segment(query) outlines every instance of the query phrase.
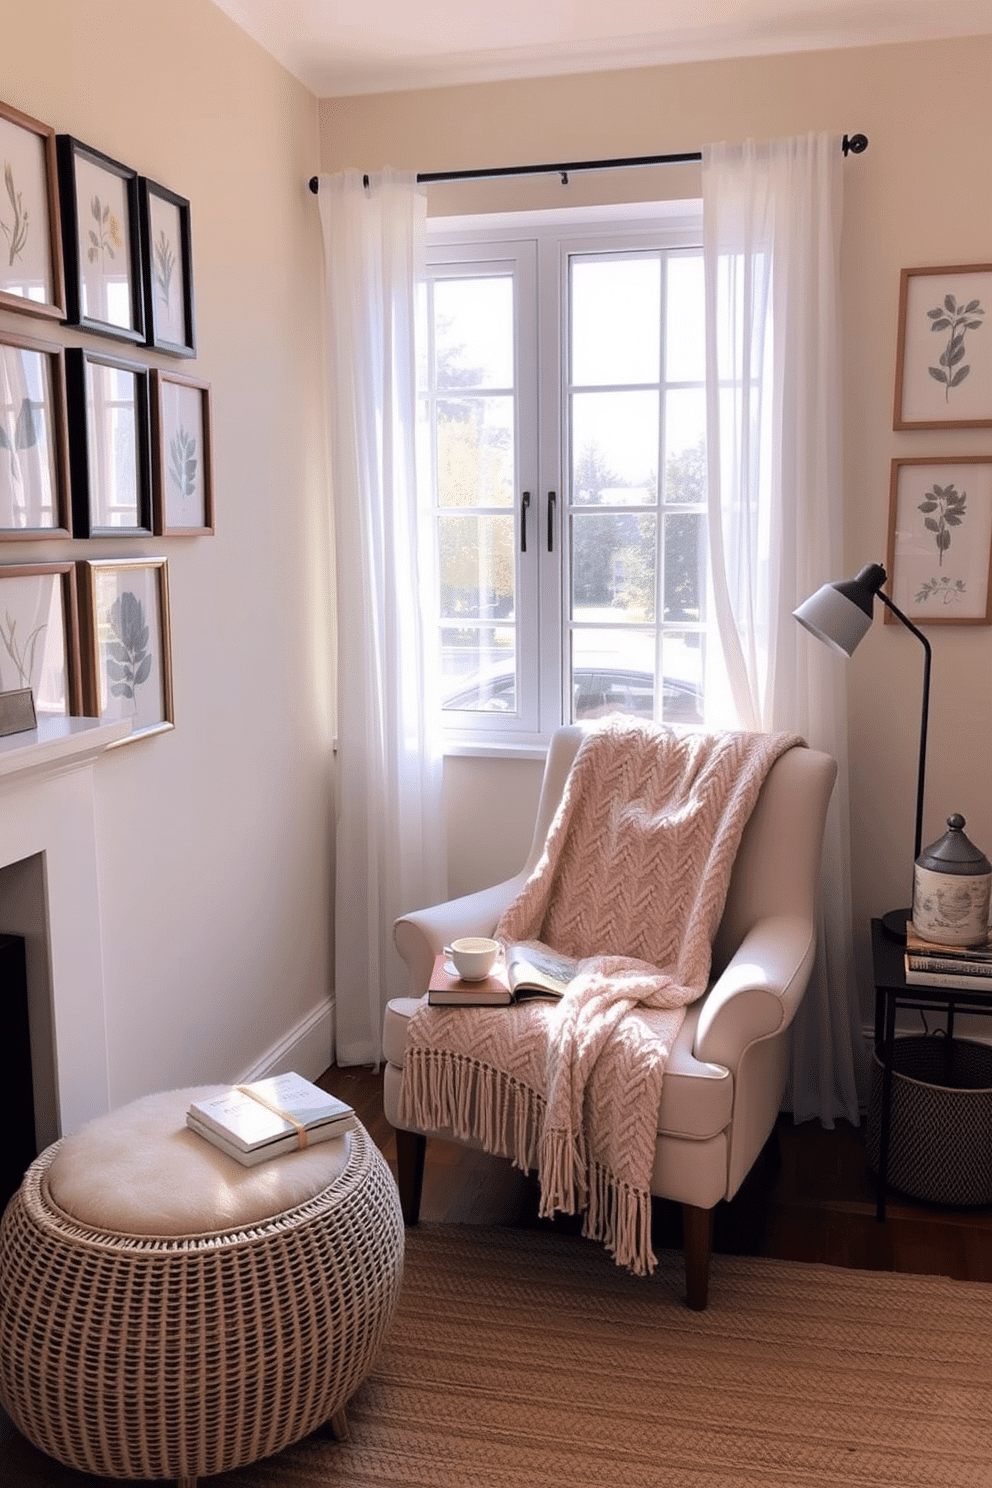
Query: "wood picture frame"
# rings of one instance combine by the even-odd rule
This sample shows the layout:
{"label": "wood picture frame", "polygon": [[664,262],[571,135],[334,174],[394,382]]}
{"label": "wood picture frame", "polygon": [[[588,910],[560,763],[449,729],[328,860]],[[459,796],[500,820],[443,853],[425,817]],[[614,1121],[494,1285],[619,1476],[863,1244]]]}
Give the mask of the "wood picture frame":
{"label": "wood picture frame", "polygon": [[[892,460],[887,564],[891,597],[908,618],[918,625],[992,625],[992,455],[896,458]],[[898,623],[897,619],[886,611],[886,623]]]}
{"label": "wood picture frame", "polygon": [[69,417],[69,444],[74,532],[79,537],[107,536],[122,537],[151,535],[149,372],[143,364],[82,347],[69,347],[65,352]]}
{"label": "wood picture frame", "polygon": [[82,714],[82,695],[75,564],[70,560],[61,561],[0,564],[0,691],[31,688],[37,717]]}
{"label": "wood picture frame", "polygon": [[55,129],[0,101],[0,162],[4,180],[0,192],[0,251],[0,286],[0,306],[23,313],[62,320],[65,315],[65,287]]}
{"label": "wood picture frame", "polygon": [[131,733],[117,743],[123,744],[174,728],[168,562],[163,556],[149,558],[79,560],[79,588],[83,665],[83,697],[87,715],[106,720],[128,719],[132,724]]}
{"label": "wood picture frame", "polygon": [[992,427],[992,263],[904,269],[901,273],[893,428],[897,430]]}
{"label": "wood picture frame", "polygon": [[100,334],[137,343],[145,341],[142,283],[138,175],[133,169],[68,135],[57,135],[57,151],[66,279],[66,322]]}
{"label": "wood picture frame", "polygon": [[138,179],[141,218],[142,274],[145,302],[146,344],[173,356],[194,357],[196,353],[190,203],[187,199],[144,177]]}
{"label": "wood picture frame", "polygon": [[153,522],[155,534],[160,536],[213,534],[214,528],[213,464],[210,384],[182,374],[156,368],[152,370],[152,432]]}
{"label": "wood picture frame", "polygon": [[61,345],[0,329],[0,543],[9,540],[64,538],[72,535],[68,445],[67,400],[64,351]]}

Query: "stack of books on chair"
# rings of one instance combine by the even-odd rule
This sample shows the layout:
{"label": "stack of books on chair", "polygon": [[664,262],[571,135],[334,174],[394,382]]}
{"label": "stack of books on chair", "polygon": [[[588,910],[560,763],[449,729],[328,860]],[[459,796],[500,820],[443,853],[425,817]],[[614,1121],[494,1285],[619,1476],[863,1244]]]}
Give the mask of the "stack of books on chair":
{"label": "stack of books on chair", "polygon": [[907,984],[951,987],[992,995],[992,937],[978,947],[958,947],[939,944],[919,937],[911,920],[907,925],[907,934],[905,958],[905,976]]}
{"label": "stack of books on chair", "polygon": [[292,1152],[343,1135],[354,1123],[354,1109],[294,1072],[231,1088],[215,1096],[193,1101],[187,1111],[186,1125],[244,1166],[253,1166],[281,1154]]}

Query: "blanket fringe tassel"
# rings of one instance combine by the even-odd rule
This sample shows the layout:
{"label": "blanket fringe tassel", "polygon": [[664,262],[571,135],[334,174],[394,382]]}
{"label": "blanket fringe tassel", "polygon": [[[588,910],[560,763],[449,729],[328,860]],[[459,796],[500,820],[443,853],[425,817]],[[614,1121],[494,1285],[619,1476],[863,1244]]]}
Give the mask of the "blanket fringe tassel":
{"label": "blanket fringe tassel", "polygon": [[479,1144],[487,1153],[510,1159],[522,1172],[538,1171],[541,1182],[540,1217],[551,1218],[557,1212],[572,1214],[584,1209],[583,1236],[601,1242],[616,1261],[636,1275],[651,1275],[657,1263],[651,1244],[651,1195],[619,1181],[606,1166],[589,1157],[584,1133],[572,1144],[561,1130],[550,1133],[540,1142],[545,1110],[544,1098],[530,1087],[481,1061],[440,1049],[418,1048],[407,1051],[399,1107],[399,1119],[425,1131],[451,1131],[456,1138]]}

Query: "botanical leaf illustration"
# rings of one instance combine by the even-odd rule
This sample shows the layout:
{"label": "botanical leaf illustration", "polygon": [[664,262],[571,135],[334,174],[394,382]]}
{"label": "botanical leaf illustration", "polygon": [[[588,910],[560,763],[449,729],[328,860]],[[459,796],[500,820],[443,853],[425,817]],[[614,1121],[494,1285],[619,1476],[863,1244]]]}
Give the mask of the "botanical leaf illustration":
{"label": "botanical leaf illustration", "polygon": [[949,331],[946,347],[939,359],[939,365],[928,367],[930,377],[945,386],[945,401],[949,401],[949,391],[960,385],[970,373],[970,366],[963,362],[965,354],[965,335],[967,331],[981,328],[985,312],[978,299],[972,299],[965,305],[959,305],[954,294],[947,293],[941,305],[927,312],[933,332]]}
{"label": "botanical leaf illustration", "polygon": [[47,626],[43,623],[30,632],[25,642],[19,642],[16,632],[17,621],[7,610],[5,616],[5,623],[0,623],[0,639],[14,664],[21,688],[31,686],[31,675],[33,670],[38,643]]}
{"label": "botanical leaf illustration", "polygon": [[170,479],[184,498],[189,498],[196,493],[198,460],[195,456],[196,448],[196,438],[181,425],[170,444],[170,462],[169,469]]}
{"label": "botanical leaf illustration", "polygon": [[134,699],[136,688],[147,680],[151,672],[153,658],[148,649],[149,629],[146,624],[142,604],[132,592],[126,590],[111,605],[108,614],[108,621],[115,640],[107,644],[105,662],[112,696]]}
{"label": "botanical leaf illustration", "polygon": [[924,524],[927,530],[933,533],[939,556],[939,564],[943,563],[943,555],[950,546],[952,528],[960,525],[966,514],[967,492],[958,493],[953,483],[945,487],[935,484],[925,495],[918,508],[924,515]]}
{"label": "botanical leaf illustration", "polygon": [[111,210],[109,204],[101,202],[100,196],[94,195],[91,200],[91,214],[97,225],[95,229],[91,226],[88,230],[90,246],[87,252],[88,259],[92,264],[105,255],[111,259],[115,257],[115,248],[124,248],[124,243],[119,220]]}
{"label": "botanical leaf illustration", "polygon": [[175,258],[169,240],[163,228],[154,246],[154,280],[164,304],[168,307],[170,300],[172,278],[175,266]]}
{"label": "botanical leaf illustration", "polygon": [[12,167],[10,161],[4,161],[4,180],[7,195],[10,201],[14,217],[9,225],[5,219],[0,218],[0,228],[7,240],[9,248],[8,266],[13,266],[16,258],[20,256],[27,242],[29,223],[29,215],[22,202],[22,193],[15,188]]}
{"label": "botanical leaf illustration", "polygon": [[966,585],[963,579],[952,579],[948,576],[935,576],[922,583],[916,594],[916,602],[922,604],[932,599],[946,606],[959,602],[966,597]]}

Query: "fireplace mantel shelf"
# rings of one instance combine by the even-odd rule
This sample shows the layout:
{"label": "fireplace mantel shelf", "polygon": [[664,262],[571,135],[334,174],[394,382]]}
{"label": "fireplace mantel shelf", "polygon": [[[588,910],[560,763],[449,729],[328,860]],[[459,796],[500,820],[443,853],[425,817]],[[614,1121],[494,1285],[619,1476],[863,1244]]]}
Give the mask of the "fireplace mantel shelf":
{"label": "fireplace mantel shelf", "polygon": [[130,733],[131,725],[129,720],[104,721],[93,718],[59,716],[39,719],[38,728],[0,738],[0,788],[47,773],[76,768],[89,764],[109,746],[122,740]]}

